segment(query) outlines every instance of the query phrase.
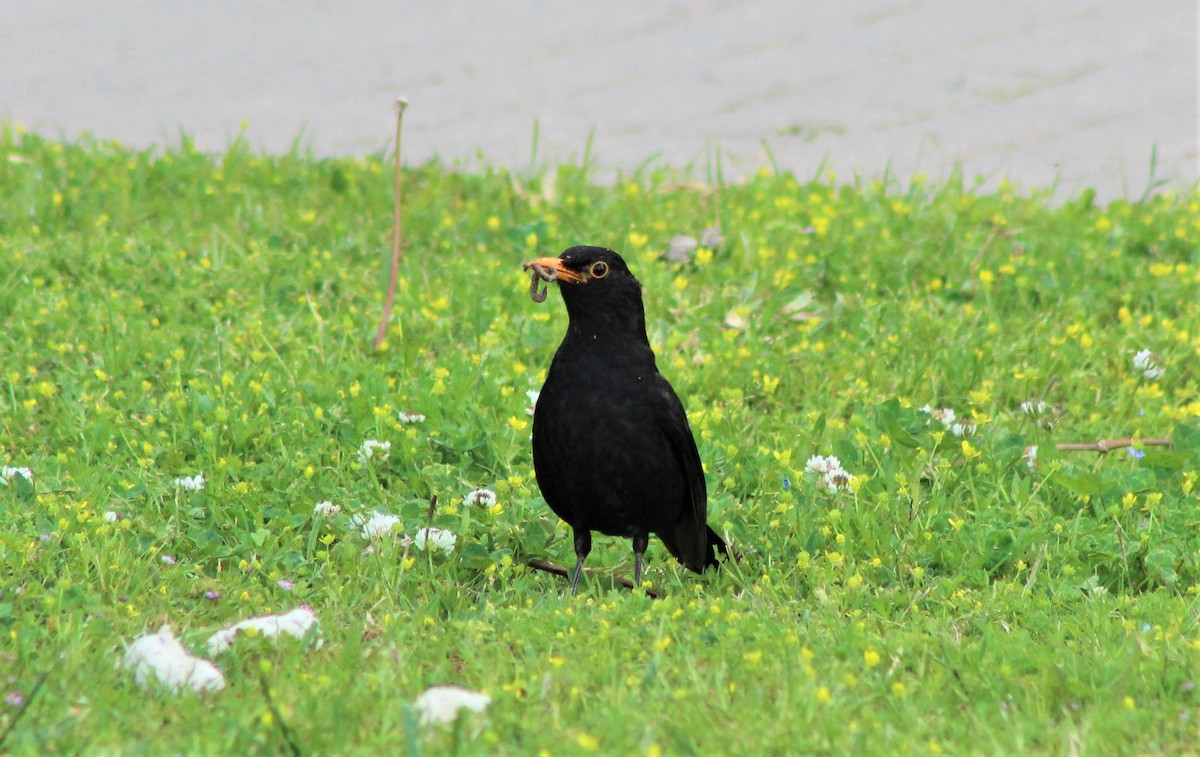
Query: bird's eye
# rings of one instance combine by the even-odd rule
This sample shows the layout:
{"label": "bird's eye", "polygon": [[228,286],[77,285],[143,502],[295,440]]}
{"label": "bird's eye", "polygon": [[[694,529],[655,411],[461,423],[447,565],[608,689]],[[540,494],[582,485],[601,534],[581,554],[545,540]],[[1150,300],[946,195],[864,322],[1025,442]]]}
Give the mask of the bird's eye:
{"label": "bird's eye", "polygon": [[602,261],[598,261],[589,266],[589,272],[592,278],[600,279],[608,275],[609,271],[609,267],[608,264]]}

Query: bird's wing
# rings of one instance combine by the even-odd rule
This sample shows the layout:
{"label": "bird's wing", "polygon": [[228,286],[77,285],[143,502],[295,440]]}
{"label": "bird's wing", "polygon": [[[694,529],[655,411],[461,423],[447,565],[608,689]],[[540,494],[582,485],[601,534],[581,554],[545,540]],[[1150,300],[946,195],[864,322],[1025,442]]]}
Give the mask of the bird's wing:
{"label": "bird's wing", "polygon": [[659,374],[657,378],[659,389],[664,398],[665,410],[662,422],[662,429],[669,442],[671,450],[683,472],[689,507],[682,510],[674,532],[670,537],[674,544],[664,541],[683,563],[697,572],[702,571],[706,563],[707,531],[707,493],[703,470],[697,447],[682,403],[666,379]]}

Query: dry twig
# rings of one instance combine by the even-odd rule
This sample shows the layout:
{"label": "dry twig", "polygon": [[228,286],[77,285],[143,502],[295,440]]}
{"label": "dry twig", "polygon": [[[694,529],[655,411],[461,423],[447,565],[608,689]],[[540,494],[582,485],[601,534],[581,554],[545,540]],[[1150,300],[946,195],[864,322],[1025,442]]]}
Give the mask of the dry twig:
{"label": "dry twig", "polygon": [[1111,439],[1103,440],[1093,443],[1069,443],[1055,444],[1057,450],[1064,451],[1093,451],[1103,454],[1116,449],[1138,446],[1172,446],[1172,441],[1168,438],[1144,439],[1128,439]]}
{"label": "dry twig", "polygon": [[391,271],[384,309],[373,347],[378,349],[383,342],[393,306],[398,280],[398,276],[402,247],[402,212],[401,148],[402,116],[408,104],[407,99],[402,98],[396,101],[397,116],[396,123],[394,166],[394,209]]}

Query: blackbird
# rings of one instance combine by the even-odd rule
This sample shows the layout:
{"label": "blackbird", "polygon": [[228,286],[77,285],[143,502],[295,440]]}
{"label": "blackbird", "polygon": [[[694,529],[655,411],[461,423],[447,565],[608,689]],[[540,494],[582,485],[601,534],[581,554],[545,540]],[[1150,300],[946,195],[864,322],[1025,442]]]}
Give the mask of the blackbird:
{"label": "blackbird", "polygon": [[[641,286],[618,253],[601,247],[579,246],[565,250],[558,258],[539,258],[524,265],[544,281],[556,281],[570,318],[566,334],[555,355],[534,409],[532,447],[536,478],[543,497],[554,512],[573,529],[576,563],[571,578],[572,595],[576,593],[583,564],[592,547],[591,531],[631,538],[635,559],[634,586],[641,586],[643,557],[650,534],[655,533],[678,561],[697,574],[718,563],[717,553],[728,554],[725,542],[707,524],[707,490],[699,454],[681,401],[657,367],[647,336]],[[536,301],[545,297],[532,290]]]}

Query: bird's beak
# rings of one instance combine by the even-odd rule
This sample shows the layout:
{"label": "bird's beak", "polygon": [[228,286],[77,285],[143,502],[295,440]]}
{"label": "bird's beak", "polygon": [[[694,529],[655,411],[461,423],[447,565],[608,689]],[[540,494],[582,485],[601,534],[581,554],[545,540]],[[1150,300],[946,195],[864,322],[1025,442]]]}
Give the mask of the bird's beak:
{"label": "bird's beak", "polygon": [[533,270],[538,277],[547,282],[558,281],[568,283],[581,283],[585,281],[584,277],[564,266],[562,260],[556,257],[546,257],[532,260],[523,265],[523,270]]}

